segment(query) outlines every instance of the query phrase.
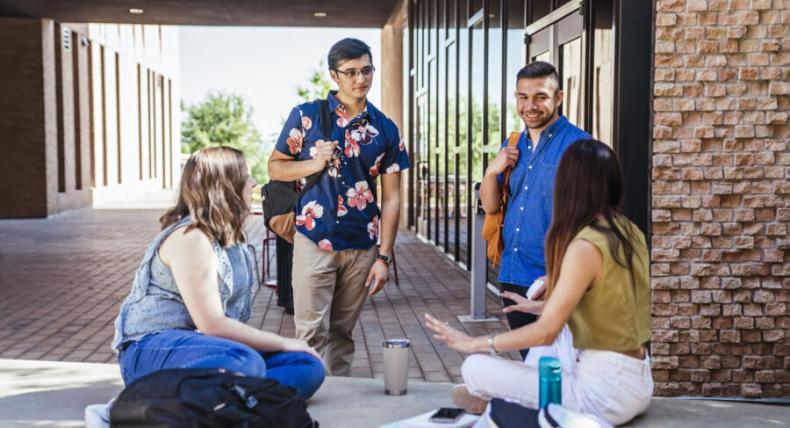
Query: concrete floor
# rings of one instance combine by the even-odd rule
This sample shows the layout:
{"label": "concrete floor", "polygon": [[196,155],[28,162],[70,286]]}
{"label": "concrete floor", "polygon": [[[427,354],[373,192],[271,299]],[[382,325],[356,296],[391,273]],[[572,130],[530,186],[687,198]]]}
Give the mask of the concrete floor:
{"label": "concrete floor", "polygon": [[[117,365],[0,359],[0,426],[7,428],[38,427],[83,427],[83,414],[85,406],[106,401],[123,389]],[[450,383],[429,382],[410,380],[408,394],[400,397],[386,396],[383,392],[383,380],[376,378],[328,378],[321,390],[309,402],[309,413],[321,423],[321,428],[369,428],[417,415],[439,407],[451,405],[449,398]],[[790,419],[790,407],[730,402],[655,398],[646,414],[625,426],[646,428],[669,427],[675,428],[692,427],[742,428],[787,426]]]}

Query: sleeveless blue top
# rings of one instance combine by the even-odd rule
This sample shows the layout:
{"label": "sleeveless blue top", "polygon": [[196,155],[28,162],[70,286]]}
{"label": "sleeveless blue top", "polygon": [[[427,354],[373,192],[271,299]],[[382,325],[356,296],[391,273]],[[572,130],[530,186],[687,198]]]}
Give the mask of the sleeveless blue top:
{"label": "sleeveless blue top", "polygon": [[[136,272],[131,292],[122,305],[118,316],[115,321],[115,336],[111,346],[116,353],[128,342],[140,340],[143,336],[172,329],[197,330],[178,289],[170,268],[163,263],[158,254],[159,247],[169,235],[179,228],[188,226],[192,222],[190,217],[186,217],[161,231],[149,246]],[[254,278],[252,264],[252,257],[246,244],[242,242],[223,248],[215,240],[212,244],[218,261],[218,285],[221,301],[226,316],[244,322],[250,318],[251,296]]]}

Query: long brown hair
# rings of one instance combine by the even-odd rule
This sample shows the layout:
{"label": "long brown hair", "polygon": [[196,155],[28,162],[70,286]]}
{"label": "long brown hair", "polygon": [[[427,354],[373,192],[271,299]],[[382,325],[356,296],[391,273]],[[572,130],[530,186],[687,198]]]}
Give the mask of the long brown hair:
{"label": "long brown hair", "polygon": [[587,226],[601,232],[607,236],[612,257],[619,264],[633,273],[633,261],[634,249],[631,243],[633,229],[620,227],[615,220],[622,215],[623,193],[623,180],[617,156],[611,148],[599,141],[592,139],[578,140],[566,150],[559,164],[554,185],[552,222],[545,240],[545,252],[549,291],[553,290],[559,277],[562,261],[568,247],[576,235]]}
{"label": "long brown hair", "polygon": [[191,216],[193,223],[187,228],[187,232],[196,228],[203,232],[211,239],[219,242],[223,247],[230,244],[244,241],[243,224],[249,212],[249,208],[244,200],[243,192],[248,178],[248,169],[242,152],[234,148],[219,146],[203,148],[192,154],[184,166],[179,187],[177,204],[162,215],[159,220],[162,229],[179,221],[186,216]]}

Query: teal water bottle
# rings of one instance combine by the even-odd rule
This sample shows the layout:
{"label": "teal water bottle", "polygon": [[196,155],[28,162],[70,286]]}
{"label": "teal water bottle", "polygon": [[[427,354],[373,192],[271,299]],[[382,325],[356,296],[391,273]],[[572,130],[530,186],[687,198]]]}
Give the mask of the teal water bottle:
{"label": "teal water bottle", "polygon": [[560,361],[556,358],[552,357],[541,357],[539,360],[539,408],[542,409],[548,404],[553,403],[561,406],[561,378],[562,374]]}

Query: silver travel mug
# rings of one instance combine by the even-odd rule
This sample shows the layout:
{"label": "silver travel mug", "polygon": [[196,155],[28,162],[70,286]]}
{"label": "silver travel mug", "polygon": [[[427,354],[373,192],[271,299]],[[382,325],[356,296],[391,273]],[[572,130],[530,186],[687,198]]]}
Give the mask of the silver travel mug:
{"label": "silver travel mug", "polygon": [[383,346],[383,358],[385,394],[397,396],[407,394],[407,389],[408,371],[409,365],[410,343],[408,339],[392,339],[384,341]]}

